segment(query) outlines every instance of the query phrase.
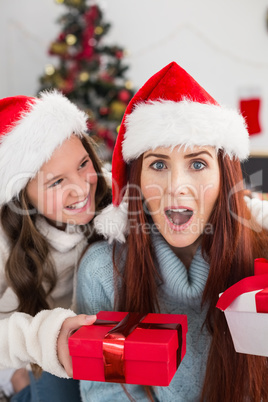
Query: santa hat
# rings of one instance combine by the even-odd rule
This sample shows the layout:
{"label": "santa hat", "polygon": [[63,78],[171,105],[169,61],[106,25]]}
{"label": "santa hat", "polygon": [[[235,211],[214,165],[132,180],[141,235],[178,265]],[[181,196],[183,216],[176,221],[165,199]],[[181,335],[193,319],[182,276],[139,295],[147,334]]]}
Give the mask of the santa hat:
{"label": "santa hat", "polygon": [[40,93],[40,98],[21,96],[17,96],[5,98],[0,100],[0,183],[1,187],[0,196],[0,205],[8,202],[19,195],[20,191],[25,187],[28,181],[34,177],[44,163],[50,159],[55,149],[73,134],[80,136],[87,130],[87,115],[79,109],[65,97],[54,89],[53,91]]}
{"label": "santa hat", "polygon": [[124,235],[127,230],[127,206],[123,201],[124,196],[127,189],[127,164],[149,150],[162,146],[166,147],[180,145],[187,147],[200,146],[214,146],[217,150],[222,149],[228,156],[242,160],[247,158],[249,151],[249,137],[244,119],[237,111],[228,109],[220,105],[183,69],[174,62],[172,62],[151,77],[133,97],[126,110],[121,124],[113,154],[112,169],[113,195],[112,205],[103,210],[101,214],[95,218],[95,229],[111,241],[115,239],[124,242]]}

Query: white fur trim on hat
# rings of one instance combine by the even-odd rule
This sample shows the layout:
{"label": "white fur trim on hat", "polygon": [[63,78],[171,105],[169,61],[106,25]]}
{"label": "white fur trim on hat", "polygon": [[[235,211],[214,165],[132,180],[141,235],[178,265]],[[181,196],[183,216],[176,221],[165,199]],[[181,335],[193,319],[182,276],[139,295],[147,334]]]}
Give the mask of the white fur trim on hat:
{"label": "white fur trim on hat", "polygon": [[139,157],[143,153],[150,149],[154,149],[161,146],[166,147],[180,145],[185,145],[186,147],[201,146],[214,146],[216,150],[223,149],[224,153],[230,156],[231,158],[236,157],[242,160],[247,159],[249,152],[249,138],[245,122],[241,114],[235,111],[218,105],[206,104],[185,100],[178,102],[160,100],[137,104],[133,111],[126,118],[126,130],[123,145],[123,156],[126,163]]}
{"label": "white fur trim on hat", "polygon": [[95,217],[94,222],[94,226],[97,232],[103,235],[107,239],[110,244],[115,240],[121,243],[125,243],[125,236],[128,231],[128,205],[124,200],[117,208],[112,204],[103,209],[100,214]]}
{"label": "white fur trim on hat", "polygon": [[0,205],[9,202],[13,197],[17,197],[29,180],[35,176],[44,163],[50,159],[55,149],[73,134],[80,135],[87,130],[87,115],[79,109],[65,97],[56,91],[42,93],[40,99],[34,99],[34,103],[30,102],[30,106],[29,111],[23,113],[15,126],[1,138],[0,151],[0,178],[1,182]]}

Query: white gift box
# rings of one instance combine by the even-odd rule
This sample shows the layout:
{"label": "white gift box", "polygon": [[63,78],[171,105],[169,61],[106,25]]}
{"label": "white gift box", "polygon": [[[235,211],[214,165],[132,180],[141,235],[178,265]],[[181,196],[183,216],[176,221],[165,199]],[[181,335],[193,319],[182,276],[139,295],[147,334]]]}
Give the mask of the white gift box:
{"label": "white gift box", "polygon": [[[258,297],[260,292],[268,287],[268,274],[263,274],[245,278],[229,288],[219,296],[217,307],[224,312],[233,341],[236,352],[268,357],[268,293],[262,294],[261,305]],[[256,294],[258,294],[257,299],[256,303]],[[263,312],[256,312],[261,310]]]}
{"label": "white gift box", "polygon": [[264,356],[268,356],[268,313],[256,313],[255,294],[260,290],[256,291],[245,293],[237,297],[224,311],[225,316],[227,321],[236,352]]}

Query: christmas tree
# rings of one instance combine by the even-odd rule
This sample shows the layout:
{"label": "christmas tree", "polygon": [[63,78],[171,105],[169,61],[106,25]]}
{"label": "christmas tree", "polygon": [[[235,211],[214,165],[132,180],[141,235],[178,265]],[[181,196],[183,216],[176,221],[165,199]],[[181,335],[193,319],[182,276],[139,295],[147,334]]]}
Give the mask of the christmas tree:
{"label": "christmas tree", "polygon": [[109,32],[110,24],[104,21],[102,10],[97,4],[83,0],[56,0],[56,2],[63,5],[67,8],[67,12],[56,21],[63,27],[56,40],[51,43],[49,49],[49,55],[57,58],[57,64],[48,64],[45,68],[45,74],[40,78],[41,90],[56,88],[87,113],[89,117],[88,124],[89,134],[98,144],[98,150],[101,157],[104,161],[110,161],[119,126],[127,104],[134,94],[131,81],[125,78],[125,74],[128,67],[122,63],[126,53],[123,48],[116,45],[110,46],[103,44],[103,37]]}

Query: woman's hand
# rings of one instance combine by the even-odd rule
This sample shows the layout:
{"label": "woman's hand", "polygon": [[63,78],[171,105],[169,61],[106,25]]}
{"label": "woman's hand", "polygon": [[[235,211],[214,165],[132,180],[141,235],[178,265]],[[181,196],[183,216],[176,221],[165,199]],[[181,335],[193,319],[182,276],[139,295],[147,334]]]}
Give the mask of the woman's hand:
{"label": "woman's hand", "polygon": [[72,362],[71,357],[69,353],[68,342],[68,338],[77,330],[84,325],[92,325],[96,319],[96,315],[86,315],[82,314],[74,317],[70,317],[66,319],[63,323],[58,337],[57,344],[58,359],[64,368],[68,376],[72,377],[73,375]]}

